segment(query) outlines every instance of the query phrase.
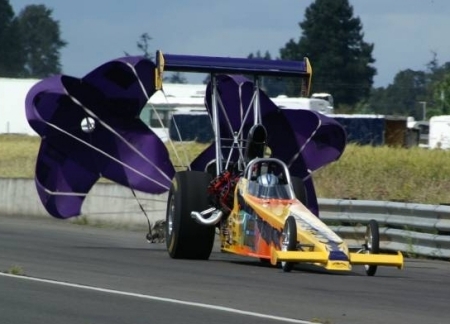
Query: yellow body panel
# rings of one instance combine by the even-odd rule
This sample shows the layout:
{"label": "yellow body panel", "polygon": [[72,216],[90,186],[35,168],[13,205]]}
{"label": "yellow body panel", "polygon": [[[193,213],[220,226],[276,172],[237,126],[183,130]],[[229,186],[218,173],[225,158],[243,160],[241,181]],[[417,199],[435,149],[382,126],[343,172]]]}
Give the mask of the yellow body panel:
{"label": "yellow body panel", "polygon": [[401,252],[396,253],[398,254],[374,254],[354,253],[350,253],[350,260],[351,264],[368,265],[393,266],[402,269],[404,264],[403,256]]}
{"label": "yellow body panel", "polygon": [[398,269],[402,269],[404,264],[403,255],[399,252],[396,254],[375,254],[353,253],[348,254],[350,255],[349,261],[329,260],[329,254],[321,252],[286,251],[278,251],[272,248],[271,260],[271,264],[275,265],[279,262],[283,261],[292,262],[300,262],[313,263],[323,267],[328,270],[351,270],[351,265],[369,265],[388,266],[397,267]]}
{"label": "yellow body panel", "polygon": [[[309,263],[320,266],[328,270],[350,271],[353,265],[375,265],[403,267],[403,257],[400,252],[396,255],[381,254],[350,253],[345,242],[338,236],[325,224],[296,199],[289,200],[263,199],[251,195],[246,191],[247,183],[246,179],[241,179],[236,188],[234,208],[228,217],[225,226],[221,228],[221,239],[222,251],[269,260],[274,265],[281,261]],[[293,216],[296,220],[299,251],[281,251],[281,244],[282,231],[288,216]]]}

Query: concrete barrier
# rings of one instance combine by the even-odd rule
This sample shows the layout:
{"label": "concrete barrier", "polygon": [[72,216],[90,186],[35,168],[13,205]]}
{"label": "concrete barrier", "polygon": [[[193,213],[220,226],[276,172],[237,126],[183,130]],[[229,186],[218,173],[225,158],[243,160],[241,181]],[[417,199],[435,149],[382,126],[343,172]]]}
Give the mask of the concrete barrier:
{"label": "concrete barrier", "polygon": [[[366,224],[371,219],[377,220],[380,225],[381,244],[384,249],[391,250],[399,250],[414,255],[419,255],[450,259],[450,206],[428,205],[400,203],[377,201],[359,201],[332,199],[319,199],[319,205],[321,212],[321,219],[331,227],[341,237],[354,243],[361,244],[363,239]],[[135,192],[136,197],[129,188],[111,183],[97,183],[86,198],[82,208],[82,213],[80,217],[71,219],[71,221],[81,220],[85,223],[92,224],[108,224],[112,226],[121,227],[147,229],[148,224],[142,208],[153,225],[158,220],[165,219],[167,194],[157,195]],[[36,191],[34,180],[28,179],[10,179],[2,178],[0,182],[0,215],[16,216],[50,217],[41,204]]]}
{"label": "concrete barrier", "polygon": [[0,178],[0,215],[15,216],[20,216],[27,215],[41,217],[48,217],[48,214],[42,205],[37,194],[34,182],[34,180],[28,179],[20,179]]}
{"label": "concrete barrier", "polygon": [[[95,185],[88,195],[82,207],[82,214],[77,218],[72,218],[71,221],[76,221],[82,218],[90,224],[103,223],[121,227],[144,228],[148,226],[145,216],[139,204],[143,207],[152,224],[157,220],[165,218],[165,213],[167,194],[157,195],[153,195],[140,192],[136,192],[136,198],[129,188],[111,183],[102,183],[100,182]],[[13,216],[50,217],[42,205],[37,193],[34,180],[32,179],[18,179],[0,178],[0,215]]]}

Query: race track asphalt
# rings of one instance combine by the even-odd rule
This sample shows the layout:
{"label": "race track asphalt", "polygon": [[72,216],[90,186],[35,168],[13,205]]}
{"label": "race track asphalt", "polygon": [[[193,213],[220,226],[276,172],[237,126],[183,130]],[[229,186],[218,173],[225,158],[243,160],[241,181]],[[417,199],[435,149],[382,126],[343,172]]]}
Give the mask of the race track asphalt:
{"label": "race track asphalt", "polygon": [[14,267],[20,267],[27,279],[0,274],[0,323],[212,323],[280,323],[289,321],[298,323],[315,322],[332,324],[345,323],[406,323],[410,324],[435,323],[449,323],[450,263],[442,261],[407,259],[405,269],[379,268],[376,277],[366,277],[362,267],[355,267],[353,272],[345,274],[328,273],[309,266],[300,266],[290,273],[284,273],[279,269],[263,265],[259,261],[220,253],[216,247],[209,261],[174,260],[169,257],[163,244],[148,244],[145,239],[145,228],[142,232],[75,225],[59,220],[0,216],[0,272],[7,272]]}

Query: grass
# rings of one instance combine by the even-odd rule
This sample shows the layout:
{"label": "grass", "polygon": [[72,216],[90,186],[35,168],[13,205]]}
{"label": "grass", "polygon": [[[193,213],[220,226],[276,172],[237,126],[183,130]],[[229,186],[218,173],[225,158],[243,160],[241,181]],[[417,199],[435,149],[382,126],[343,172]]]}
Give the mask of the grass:
{"label": "grass", "polygon": [[434,150],[429,150],[418,148],[407,149],[387,147],[377,147],[348,145],[343,155],[339,161],[328,166],[317,172],[314,177],[318,196],[330,198],[343,198],[350,197],[359,199],[400,201],[435,204],[450,202],[448,194],[450,190],[450,151]]}
{"label": "grass", "polygon": [[183,169],[183,166],[186,166],[208,146],[208,144],[202,144],[194,142],[184,143],[177,142],[173,142],[173,144],[167,144],[168,150],[174,165],[178,169]]}
{"label": "grass", "polygon": [[23,268],[17,265],[14,265],[10,267],[5,273],[19,276],[23,276],[24,275],[24,271]]}
{"label": "grass", "polygon": [[[390,200],[433,204],[450,203],[450,151],[420,149],[420,148],[407,149],[387,147],[379,147],[348,145],[340,160],[329,165],[313,174],[314,180],[318,197],[329,198],[352,198],[368,200]],[[15,135],[0,135],[0,177],[9,178],[33,178],[34,170],[40,141],[38,137]],[[190,161],[205,148],[206,144],[189,143],[186,150],[179,150],[181,143],[175,143],[175,149],[169,146],[169,152],[175,165],[179,167]],[[174,153],[176,149],[179,153],[180,159],[176,158]]]}
{"label": "grass", "polygon": [[77,216],[79,217],[74,217],[72,221],[73,224],[84,226],[90,225],[89,222],[88,218],[85,216]]}
{"label": "grass", "polygon": [[40,137],[21,135],[0,135],[0,177],[13,178],[32,178],[34,175],[35,165],[40,141]]}

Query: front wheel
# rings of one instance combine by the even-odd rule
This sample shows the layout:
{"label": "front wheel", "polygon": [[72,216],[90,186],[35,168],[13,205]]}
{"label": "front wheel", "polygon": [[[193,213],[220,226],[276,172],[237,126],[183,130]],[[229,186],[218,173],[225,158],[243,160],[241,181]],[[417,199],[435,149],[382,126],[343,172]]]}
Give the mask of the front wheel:
{"label": "front wheel", "polygon": [[[281,249],[283,251],[297,251],[297,227],[295,219],[293,216],[289,216],[286,220],[282,234]],[[290,272],[293,268],[295,263],[293,262],[282,261],[281,266],[284,272]]]}
{"label": "front wheel", "polygon": [[195,171],[184,171],[177,172],[171,186],[168,197],[166,216],[166,242],[168,253],[172,258],[189,259],[201,259],[205,260],[209,258],[214,244],[215,226],[210,226],[199,224],[191,217],[191,212],[196,210],[200,212],[209,208],[208,196],[207,189],[211,180],[211,176],[207,173]]}
{"label": "front wheel", "polygon": [[[365,235],[365,239],[364,252],[370,254],[379,254],[380,250],[379,243],[379,226],[377,220],[370,220],[367,226]],[[377,265],[365,265],[366,274],[369,276],[374,276],[377,270]]]}

